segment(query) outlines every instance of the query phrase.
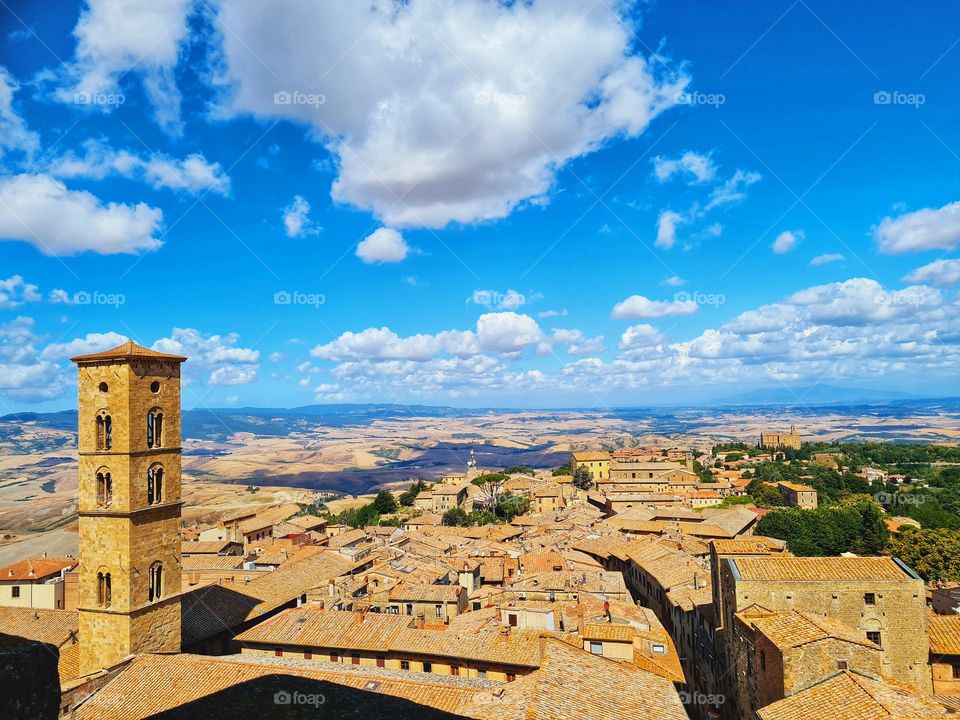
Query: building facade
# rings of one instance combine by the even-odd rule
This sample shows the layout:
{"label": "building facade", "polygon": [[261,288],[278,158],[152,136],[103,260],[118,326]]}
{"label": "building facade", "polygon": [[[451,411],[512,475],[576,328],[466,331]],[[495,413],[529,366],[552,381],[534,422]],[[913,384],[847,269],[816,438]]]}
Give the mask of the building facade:
{"label": "building facade", "polygon": [[181,650],[180,569],[181,470],[180,367],[184,357],[159,353],[128,342],[111,350],[72,358],[79,371],[79,535],[80,557],[79,592],[80,675],[112,666],[130,654],[159,651],[176,652]]}

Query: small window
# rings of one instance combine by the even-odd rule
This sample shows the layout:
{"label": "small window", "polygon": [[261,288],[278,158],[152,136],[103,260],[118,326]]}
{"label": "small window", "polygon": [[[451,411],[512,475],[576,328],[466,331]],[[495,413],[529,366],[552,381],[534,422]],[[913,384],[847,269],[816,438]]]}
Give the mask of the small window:
{"label": "small window", "polygon": [[866,593],[864,596],[864,603],[867,605],[876,605],[876,597],[874,593]]}
{"label": "small window", "polygon": [[459,676],[460,674],[460,667],[457,665],[452,665],[451,668],[451,674],[455,676]]}
{"label": "small window", "polygon": [[19,598],[21,595],[19,586],[13,586],[11,590],[11,596],[14,598]]}
{"label": "small window", "polygon": [[506,676],[507,682],[511,682],[515,680],[517,676],[513,673],[507,673]]}
{"label": "small window", "polygon": [[486,679],[487,677],[487,670],[483,668],[481,668],[477,670],[477,676],[482,679]]}
{"label": "small window", "polygon": [[666,653],[666,646],[662,644],[656,644],[656,643],[652,645],[652,649],[653,653],[662,655]]}
{"label": "small window", "polygon": [[303,654],[305,659],[309,660],[312,659],[312,652],[308,650],[305,650]]}
{"label": "small window", "polygon": [[593,654],[602,656],[603,652],[602,643],[600,642],[590,641],[590,652]]}
{"label": "small window", "polygon": [[385,657],[383,656],[377,656],[376,661],[376,666],[380,668],[386,667],[385,666]]}
{"label": "small window", "polygon": [[508,622],[509,626],[514,627],[518,626],[518,618],[516,614],[508,614]]}
{"label": "small window", "polygon": [[413,604],[409,603],[407,603],[405,607],[406,615],[411,616],[413,615]]}
{"label": "small window", "polygon": [[960,665],[953,665],[952,668],[952,675],[953,679],[960,679]]}
{"label": "small window", "polygon": [[360,663],[360,659],[359,655],[354,654],[351,658],[351,663],[354,665],[359,665]]}
{"label": "small window", "polygon": [[440,603],[435,606],[435,617],[437,618],[441,618],[442,616],[442,611],[443,607]]}
{"label": "small window", "polygon": [[335,663],[340,662],[340,658],[338,653],[334,652],[330,652],[330,661]]}
{"label": "small window", "polygon": [[401,670],[409,671],[410,669],[410,665],[409,661],[405,660],[401,660],[400,662],[400,666]]}
{"label": "small window", "polygon": [[283,655],[283,650],[280,648],[275,648],[275,656],[278,657],[282,657]]}
{"label": "small window", "polygon": [[99,391],[102,393],[107,393],[109,389],[108,384],[105,382],[101,382],[99,385]]}
{"label": "small window", "polygon": [[848,670],[848,665],[847,661],[838,661],[837,666],[838,670],[844,671],[843,670]]}
{"label": "small window", "polygon": [[160,389],[160,383],[157,381],[153,381],[150,386],[150,389],[152,393],[158,393]]}
{"label": "small window", "polygon": [[427,673],[431,673],[432,671],[432,663],[430,662],[423,662],[423,672]]}
{"label": "small window", "polygon": [[881,633],[878,631],[866,631],[867,640],[874,643],[879,646],[881,646]]}

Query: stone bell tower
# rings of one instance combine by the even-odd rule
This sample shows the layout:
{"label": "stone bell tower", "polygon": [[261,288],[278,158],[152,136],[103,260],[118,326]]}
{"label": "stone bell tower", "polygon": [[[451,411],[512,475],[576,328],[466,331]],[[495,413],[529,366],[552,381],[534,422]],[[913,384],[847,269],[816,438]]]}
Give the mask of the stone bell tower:
{"label": "stone bell tower", "polygon": [[111,666],[130,654],[161,651],[181,651],[180,567],[181,471],[181,419],[180,366],[186,357],[155,352],[129,341],[111,350],[73,357],[79,372],[79,627],[81,676]]}

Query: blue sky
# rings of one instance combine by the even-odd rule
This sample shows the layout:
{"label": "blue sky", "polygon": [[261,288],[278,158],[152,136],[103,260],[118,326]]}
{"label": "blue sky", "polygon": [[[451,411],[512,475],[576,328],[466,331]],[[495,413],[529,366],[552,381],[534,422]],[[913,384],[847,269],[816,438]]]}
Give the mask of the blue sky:
{"label": "blue sky", "polygon": [[935,395],[957,394],[960,264],[960,102],[960,8],[941,3],[713,2],[597,3],[581,0],[498,4],[479,0],[352,3],[108,2],[11,2],[0,13],[0,411],[70,407],[75,387],[69,355],[133,340],[189,355],[187,406],[270,405],[387,401],[483,406],[602,406],[706,400],[765,386],[804,388],[816,382]]}

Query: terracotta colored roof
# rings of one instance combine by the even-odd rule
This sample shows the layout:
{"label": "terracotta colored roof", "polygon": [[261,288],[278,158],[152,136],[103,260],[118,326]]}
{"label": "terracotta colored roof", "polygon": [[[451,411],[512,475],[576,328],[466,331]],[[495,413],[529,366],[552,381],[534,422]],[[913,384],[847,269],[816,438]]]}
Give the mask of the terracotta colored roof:
{"label": "terracotta colored roof", "polygon": [[890,558],[878,557],[776,557],[753,557],[732,559],[742,580],[823,581],[852,580],[896,580],[905,581],[914,579],[902,568]]}
{"label": "terracotta colored roof", "polygon": [[823,616],[819,616],[808,612],[796,611],[778,612],[763,616],[752,615],[743,619],[754,626],[779,648],[796,647],[832,638],[878,650],[879,646],[865,639],[859,632],[852,628]]}
{"label": "terracotta colored roof", "polygon": [[712,540],[711,544],[718,555],[766,555],[783,552],[785,547],[785,541],[757,535],[753,537],[729,540],[721,539]]}
{"label": "terracotta colored roof", "polygon": [[389,600],[393,601],[426,602],[456,602],[464,588],[458,585],[413,584],[401,582],[389,589]]}
{"label": "terracotta colored roof", "polygon": [[68,558],[32,558],[19,561],[0,569],[0,581],[33,581],[45,579],[58,574],[65,569],[71,569],[79,563],[76,559]]}
{"label": "terracotta colored roof", "polygon": [[632,666],[592,655],[556,639],[542,640],[542,666],[540,670],[517,679],[493,693],[479,693],[461,710],[464,715],[485,720],[567,720],[572,717],[581,720],[634,720],[639,717],[654,720],[686,720],[687,715],[671,681]]}
{"label": "terracotta colored roof", "polygon": [[930,615],[927,624],[931,654],[946,655],[960,655],[960,615],[950,615],[946,616]]}
{"label": "terracotta colored roof", "polygon": [[633,642],[634,630],[628,625],[616,624],[605,622],[603,623],[589,623],[584,625],[584,630],[580,637],[586,640],[594,640],[624,642]]}
{"label": "terracotta colored roof", "polygon": [[780,481],[778,485],[797,492],[816,492],[816,489],[810,486],[786,481]]}
{"label": "terracotta colored roof", "polygon": [[[316,661],[303,661],[299,664],[286,658],[259,658],[243,656],[213,657],[180,654],[176,655],[143,655],[136,658],[113,680],[76,710],[76,720],[143,720],[157,716],[177,718],[219,717],[330,717],[353,714],[357,717],[423,718],[429,720],[452,717],[477,693],[497,686],[493,681],[352,666]],[[323,706],[301,705],[277,706],[274,694],[294,692],[323,695]]]}
{"label": "terracotta colored roof", "polygon": [[572,454],[574,460],[579,462],[586,461],[609,461],[610,457],[609,453],[601,451],[580,451]]}
{"label": "terracotta colored roof", "polygon": [[240,544],[227,540],[218,540],[214,541],[189,541],[181,543],[181,554],[218,554],[234,547],[240,548]]}
{"label": "terracotta colored roof", "polygon": [[876,679],[845,670],[823,681],[756,711],[760,720],[837,720],[849,718],[860,720],[925,720],[929,718],[940,718],[946,715],[946,709],[941,705],[912,686],[889,679]]}
{"label": "terracotta colored roof", "polygon": [[555,551],[548,551],[546,552],[536,552],[526,553],[520,557],[524,572],[531,575],[540,573],[567,570],[566,562],[561,554]]}
{"label": "terracotta colored roof", "polygon": [[0,606],[0,634],[12,635],[39,642],[51,644],[60,647],[75,637],[79,627],[78,611],[40,609],[21,607]]}
{"label": "terracotta colored roof", "polygon": [[169,361],[182,362],[188,360],[185,356],[163,353],[146,348],[129,340],[115,348],[94,353],[80,355],[72,357],[71,361],[75,363],[94,362],[104,360],[121,360],[139,358],[146,358]]}
{"label": "terracotta colored roof", "polygon": [[459,633],[443,630],[417,629],[411,626],[411,618],[398,615],[337,611],[307,605],[286,610],[238,635],[236,639],[241,643],[324,648],[378,652],[399,652],[442,657],[455,657],[471,660],[526,667],[540,667],[539,633],[533,631],[513,630],[507,633],[496,631],[477,633]]}

